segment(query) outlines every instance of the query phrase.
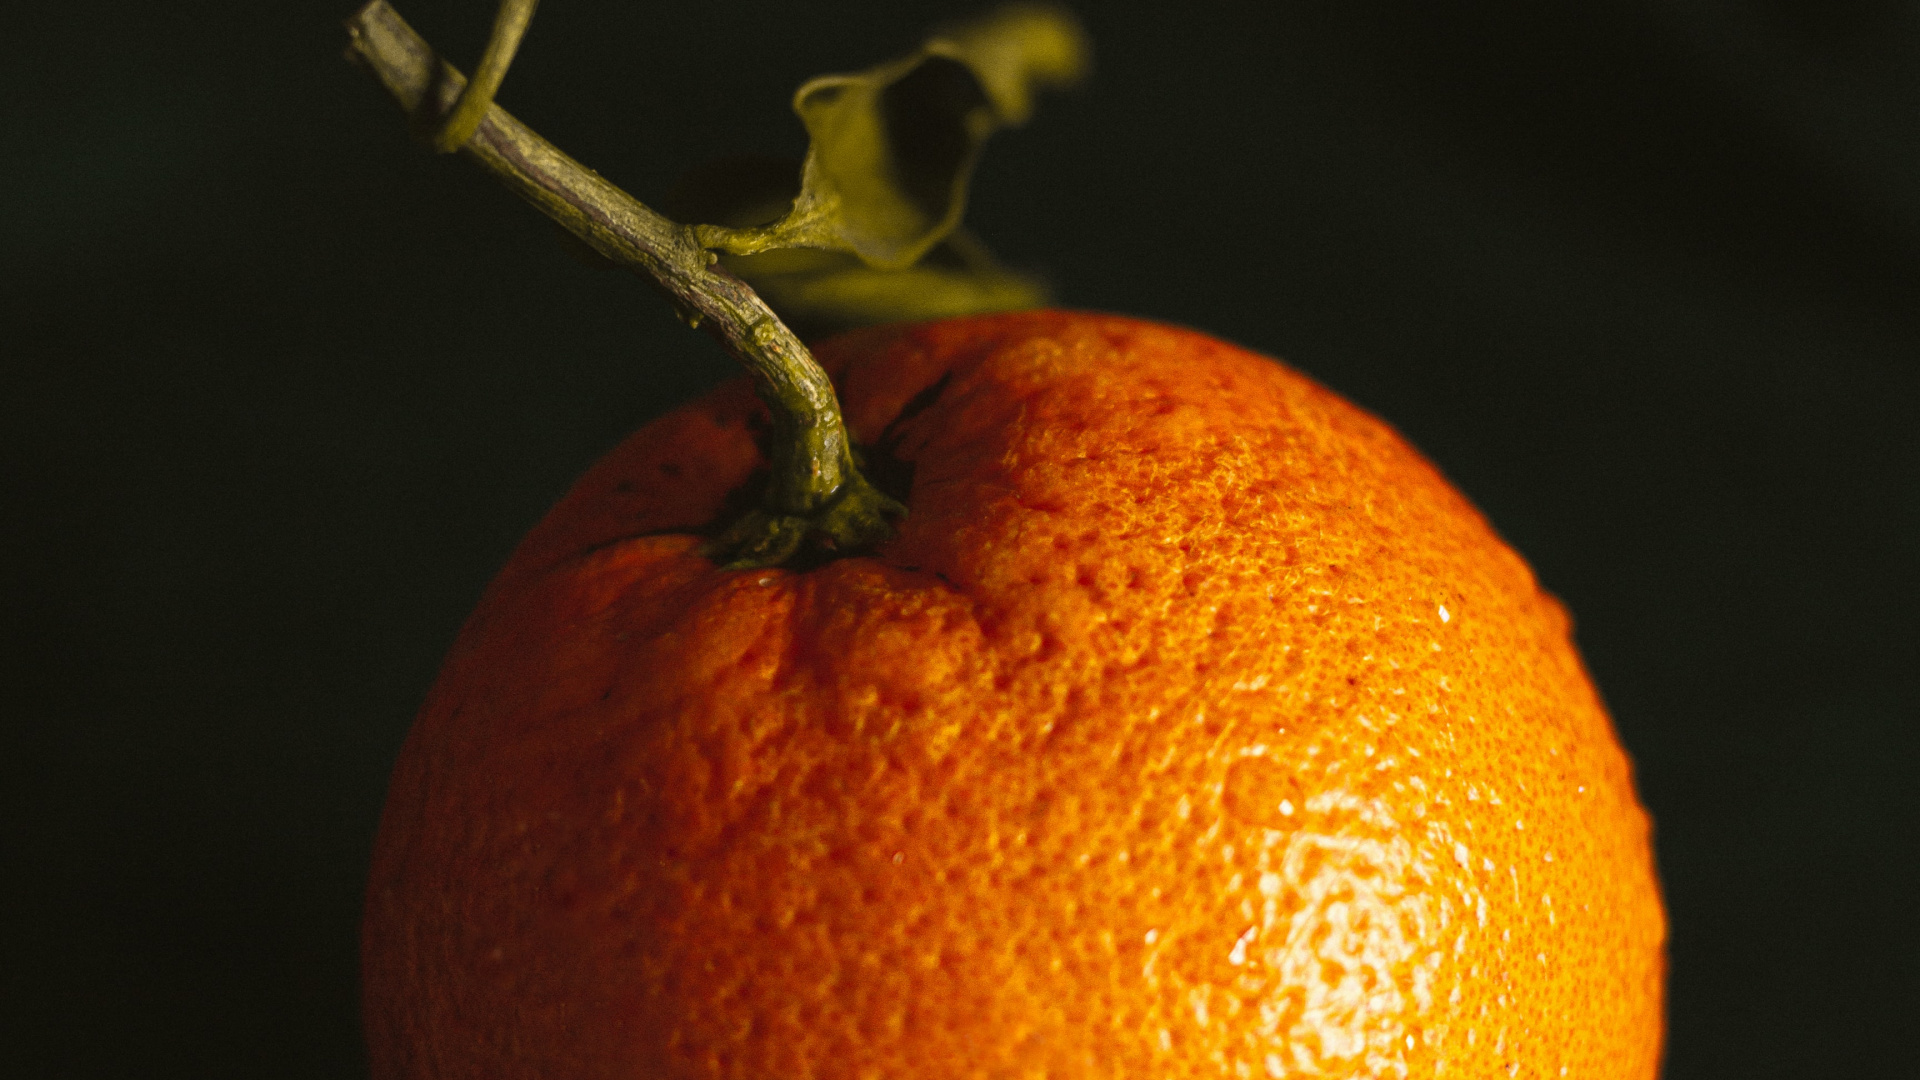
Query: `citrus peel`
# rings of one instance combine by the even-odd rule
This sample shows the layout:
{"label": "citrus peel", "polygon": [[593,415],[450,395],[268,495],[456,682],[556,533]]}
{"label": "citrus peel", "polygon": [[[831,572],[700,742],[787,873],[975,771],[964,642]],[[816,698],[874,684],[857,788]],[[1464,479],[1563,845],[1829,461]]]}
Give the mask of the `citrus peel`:
{"label": "citrus peel", "polygon": [[732,492],[763,465],[751,431],[762,408],[739,382],[645,427],[589,472],[522,545],[467,624],[402,753],[377,841],[364,938],[367,1025],[377,1078],[627,1077],[684,1080],[792,1078],[1654,1076],[1661,1044],[1664,917],[1629,763],[1570,640],[1567,616],[1474,509],[1388,427],[1280,364],[1193,332],[1106,315],[1036,312],[858,331],[819,346],[854,436],[910,468],[909,518],[875,553],[806,570],[723,571],[697,553]]}

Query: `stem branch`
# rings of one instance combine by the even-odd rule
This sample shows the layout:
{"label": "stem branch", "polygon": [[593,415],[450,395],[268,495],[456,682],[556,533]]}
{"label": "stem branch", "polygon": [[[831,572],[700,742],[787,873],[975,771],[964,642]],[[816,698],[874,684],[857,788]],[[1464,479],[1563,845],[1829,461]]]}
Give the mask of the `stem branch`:
{"label": "stem branch", "polygon": [[454,153],[471,137],[482,122],[502,82],[535,11],[539,0],[502,0],[485,50],[472,78],[442,120],[432,138],[433,148],[442,153]]}
{"label": "stem branch", "polygon": [[[891,521],[905,510],[860,477],[831,382],[807,349],[748,285],[718,266],[690,228],[667,219],[568,156],[496,105],[487,104],[471,135],[458,149],[508,187],[608,259],[636,272],[664,291],[690,322],[707,330],[748,372],[773,418],[769,487],[761,509],[729,528],[708,550],[733,566],[773,565],[793,556],[810,536],[830,549],[843,552],[865,547],[891,536]],[[440,130],[467,85],[464,76],[437,56],[385,0],[374,0],[348,20],[349,58],[370,70],[397,102],[427,130]],[[518,35],[504,12],[496,27]],[[478,91],[470,97],[476,106],[492,96]]]}

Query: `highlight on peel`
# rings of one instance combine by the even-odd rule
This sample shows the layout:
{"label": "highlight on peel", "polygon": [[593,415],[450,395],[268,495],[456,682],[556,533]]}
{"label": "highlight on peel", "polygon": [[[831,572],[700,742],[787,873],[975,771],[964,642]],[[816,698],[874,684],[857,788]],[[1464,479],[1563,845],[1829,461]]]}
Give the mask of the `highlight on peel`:
{"label": "highlight on peel", "polygon": [[1104,315],[1043,311],[856,331],[820,345],[854,435],[905,494],[911,513],[879,551],[803,570],[721,571],[695,553],[730,498],[763,465],[754,441],[759,405],[736,383],[645,427],[592,470],[524,542],[464,629],[402,753],[376,845],[364,939],[366,1021],[377,1078],[620,1077],[691,1080],[1031,1077],[1654,1077],[1661,1047],[1664,918],[1629,763],[1570,640],[1567,616],[1468,503],[1389,428],[1282,365],[1191,331]]}

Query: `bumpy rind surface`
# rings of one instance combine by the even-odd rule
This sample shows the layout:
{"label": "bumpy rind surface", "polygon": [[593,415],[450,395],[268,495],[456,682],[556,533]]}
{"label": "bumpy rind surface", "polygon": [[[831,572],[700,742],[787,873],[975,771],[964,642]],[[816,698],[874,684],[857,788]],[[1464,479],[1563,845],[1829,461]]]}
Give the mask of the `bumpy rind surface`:
{"label": "bumpy rind surface", "polygon": [[751,397],[734,385],[643,429],[593,470],[523,545],[463,632],[398,764],[373,866],[365,936],[367,1022],[377,1077],[715,1080],[955,1080],[979,1077],[1653,1077],[1661,1039],[1663,916],[1628,765],[1569,639],[1567,618],[1475,511],[1387,427],[1278,363],[1181,329],[1104,316],[1041,312],[863,332],[823,346],[857,436],[915,464],[909,520],[879,554],[806,571],[720,572],[694,554],[695,536],[756,465]]}

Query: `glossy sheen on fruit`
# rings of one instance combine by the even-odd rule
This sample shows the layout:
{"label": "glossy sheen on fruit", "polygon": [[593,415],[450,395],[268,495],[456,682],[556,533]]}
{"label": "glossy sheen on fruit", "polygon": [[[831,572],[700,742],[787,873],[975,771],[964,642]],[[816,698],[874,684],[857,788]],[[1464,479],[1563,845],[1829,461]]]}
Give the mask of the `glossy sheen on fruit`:
{"label": "glossy sheen on fruit", "polygon": [[366,1011],[376,1076],[652,1080],[958,1080],[962,1078],[1653,1077],[1661,1043],[1664,921],[1630,769],[1569,639],[1567,617],[1473,509],[1387,427],[1277,363],[1186,330],[1106,316],[1038,312],[860,332],[822,345],[856,437],[913,466],[909,520],[883,551],[805,571],[720,572],[696,554],[696,537],[756,466],[753,399],[737,384],[646,427],[598,465],[528,538],[467,625],[402,754],[379,835],[365,931]]}

